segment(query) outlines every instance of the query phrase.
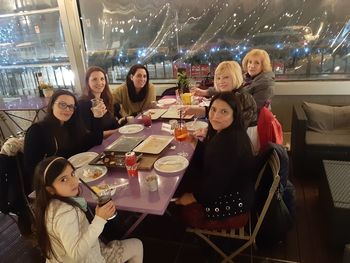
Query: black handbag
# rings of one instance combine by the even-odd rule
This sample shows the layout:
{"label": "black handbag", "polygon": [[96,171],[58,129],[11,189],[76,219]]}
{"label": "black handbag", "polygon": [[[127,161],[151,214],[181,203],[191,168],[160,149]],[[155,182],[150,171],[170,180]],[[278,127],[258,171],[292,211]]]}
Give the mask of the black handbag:
{"label": "black handbag", "polygon": [[293,219],[282,197],[282,192],[280,188],[278,188],[272,200],[256,238],[256,243],[258,247],[263,248],[270,247],[276,244],[285,240],[287,232],[292,228],[293,224]]}

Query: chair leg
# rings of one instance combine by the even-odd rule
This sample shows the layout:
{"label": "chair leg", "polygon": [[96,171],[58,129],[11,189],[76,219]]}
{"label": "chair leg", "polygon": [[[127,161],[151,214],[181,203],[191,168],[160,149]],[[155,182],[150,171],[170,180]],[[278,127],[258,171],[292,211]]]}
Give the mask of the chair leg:
{"label": "chair leg", "polygon": [[203,234],[199,232],[194,231],[194,233],[200,237],[208,243],[215,251],[221,255],[224,259],[222,262],[229,262],[233,263],[234,262],[230,259],[228,257],[218,246],[211,241],[208,237]]}
{"label": "chair leg", "polygon": [[252,245],[252,243],[250,240],[248,241],[241,246],[241,247],[236,250],[229,256],[228,257],[229,261],[230,260],[237,256],[238,255],[247,248]]}

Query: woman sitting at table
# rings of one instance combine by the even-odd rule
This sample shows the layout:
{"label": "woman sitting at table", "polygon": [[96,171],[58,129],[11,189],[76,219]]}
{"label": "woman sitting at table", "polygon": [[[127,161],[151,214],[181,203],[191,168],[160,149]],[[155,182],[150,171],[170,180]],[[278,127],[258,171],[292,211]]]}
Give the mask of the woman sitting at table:
{"label": "woman sitting at table", "polygon": [[[242,85],[243,81],[242,70],[239,64],[235,61],[222,61],[217,67],[214,74],[214,82],[215,94],[218,92],[229,91],[233,91],[237,89]],[[201,106],[187,106],[183,108],[185,109],[185,114],[194,115],[199,117],[203,117],[207,116],[207,107]]]}
{"label": "woman sitting at table", "polygon": [[269,107],[273,96],[273,90],[275,83],[275,75],[272,70],[271,63],[268,53],[264,50],[260,49],[253,49],[247,53],[243,59],[242,63],[242,67],[244,72],[244,81],[242,85],[239,89],[239,92],[246,92],[252,95],[255,100],[257,105],[258,111],[265,106]]}
{"label": "woman sitting at table", "polygon": [[223,92],[214,96],[209,107],[209,126],[207,135],[203,143],[198,142],[196,151],[194,157],[196,167],[190,171],[197,171],[197,174],[187,174],[197,179],[192,193],[184,193],[175,203],[183,206],[183,218],[186,223],[192,227],[197,227],[209,229],[223,229],[244,226],[248,219],[248,212],[250,211],[254,197],[254,169],[255,163],[249,138],[242,124],[241,108],[239,98],[240,94],[229,92]]}
{"label": "woman sitting at table", "polygon": [[79,110],[76,97],[69,91],[65,90],[58,90],[52,96],[47,108],[47,114],[42,121],[32,124],[26,132],[24,144],[24,165],[27,175],[28,185],[32,185],[32,180],[35,166],[45,157],[56,155],[68,158],[75,154],[86,151],[94,146],[102,143],[103,137],[103,132],[101,128],[101,118],[106,112],[105,106],[101,104],[101,108],[94,112],[94,116],[92,126],[90,132],[86,129],[80,117]]}
{"label": "woman sitting at table", "polygon": [[[98,99],[102,99],[105,106],[107,110],[106,114],[101,118],[101,123],[103,131],[104,137],[105,138],[109,136],[115,132],[120,125],[117,120],[115,116],[114,111],[113,100],[111,92],[108,85],[107,76],[105,72],[101,67],[93,66],[88,69],[85,75],[85,88],[83,94],[78,103],[80,108],[82,118],[84,122],[87,129],[91,130],[95,119],[92,111],[91,110],[92,106],[91,99],[97,98]],[[120,120],[121,122],[124,120]]]}
{"label": "woman sitting at table", "polygon": [[155,86],[149,82],[149,73],[146,67],[140,64],[136,64],[131,67],[126,77],[126,83],[122,84],[112,91],[113,101],[114,104],[119,104],[121,109],[120,108],[120,113],[122,117],[131,116],[131,115],[135,116],[142,111],[151,107],[152,102],[156,100],[156,93]]}

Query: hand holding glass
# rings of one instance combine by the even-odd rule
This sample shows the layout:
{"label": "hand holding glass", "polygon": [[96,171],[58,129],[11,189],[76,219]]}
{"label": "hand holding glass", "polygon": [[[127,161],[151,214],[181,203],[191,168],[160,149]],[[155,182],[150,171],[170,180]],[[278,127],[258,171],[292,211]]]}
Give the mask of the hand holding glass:
{"label": "hand holding glass", "polygon": [[[103,189],[98,193],[99,197],[98,198],[98,206],[101,207],[108,203],[108,202],[112,200],[111,195],[111,189],[109,186],[104,189]],[[114,218],[117,214],[116,212],[115,214],[108,218],[107,220],[110,220]]]}
{"label": "hand holding glass", "polygon": [[101,118],[104,114],[106,110],[105,108],[106,108],[104,104],[103,99],[99,98],[93,98],[95,99],[91,99],[92,107],[91,109],[95,118]]}

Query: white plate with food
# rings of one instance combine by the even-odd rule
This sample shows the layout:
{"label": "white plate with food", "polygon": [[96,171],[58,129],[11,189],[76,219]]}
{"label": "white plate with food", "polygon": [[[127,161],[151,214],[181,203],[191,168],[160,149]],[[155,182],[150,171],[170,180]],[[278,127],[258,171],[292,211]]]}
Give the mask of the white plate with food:
{"label": "white plate with food", "polygon": [[179,172],[185,169],[189,165],[189,161],[186,158],[179,155],[173,155],[169,156],[166,156],[159,159],[154,163],[154,168],[158,171],[164,173],[174,173]]}
{"label": "white plate with food", "polygon": [[173,136],[155,135],[151,135],[146,139],[134,149],[135,152],[139,152],[153,154],[158,154],[172,141],[174,137]]}
{"label": "white plate with food", "polygon": [[166,98],[158,100],[158,103],[164,105],[168,105],[176,103],[176,99],[174,98]]}
{"label": "white plate with food", "polygon": [[208,127],[208,123],[203,121],[191,121],[186,123],[186,128],[187,126],[188,131],[195,131],[201,129],[207,128]]}
{"label": "white plate with food", "polygon": [[137,133],[143,130],[144,128],[144,126],[140,124],[128,124],[130,125],[126,125],[118,129],[119,133],[124,134],[132,134]]}
{"label": "white plate with food", "polygon": [[87,164],[98,156],[98,153],[94,152],[83,152],[70,157],[68,160],[68,161],[72,163],[72,165],[76,168],[78,168],[82,166],[87,165]]}
{"label": "white plate with food", "polygon": [[107,173],[107,169],[105,166],[101,166],[85,165],[75,170],[75,174],[85,182],[91,182],[97,180],[101,178]]}

